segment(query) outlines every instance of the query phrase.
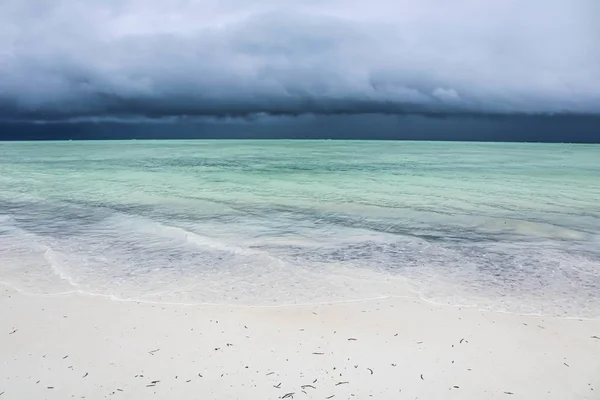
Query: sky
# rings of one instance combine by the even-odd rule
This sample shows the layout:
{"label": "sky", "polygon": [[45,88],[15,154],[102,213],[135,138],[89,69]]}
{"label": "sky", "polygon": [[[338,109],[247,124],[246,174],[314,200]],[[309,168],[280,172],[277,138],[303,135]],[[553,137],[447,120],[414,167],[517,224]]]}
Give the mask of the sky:
{"label": "sky", "polygon": [[185,121],[191,118],[219,119],[240,118],[246,122],[270,118],[291,117],[304,124],[307,114],[330,121],[340,121],[339,116],[379,114],[383,122],[385,115],[438,118],[456,116],[461,122],[518,115],[530,117],[529,122],[550,115],[580,116],[598,127],[596,116],[600,116],[600,7],[598,0],[368,0],[86,0],[0,1],[0,129],[29,122],[40,125],[81,124]]}

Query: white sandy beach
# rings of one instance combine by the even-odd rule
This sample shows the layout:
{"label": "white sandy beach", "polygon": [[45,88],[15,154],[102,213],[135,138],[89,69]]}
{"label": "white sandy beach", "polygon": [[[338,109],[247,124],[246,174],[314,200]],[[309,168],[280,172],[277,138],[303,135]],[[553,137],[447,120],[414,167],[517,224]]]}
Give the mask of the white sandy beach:
{"label": "white sandy beach", "polygon": [[0,399],[149,399],[430,399],[600,399],[600,320],[557,319],[497,313],[433,305],[408,299],[390,299],[328,305],[267,308],[187,307],[112,301],[106,298],[80,295],[46,296],[25,295],[3,286],[0,298]]}

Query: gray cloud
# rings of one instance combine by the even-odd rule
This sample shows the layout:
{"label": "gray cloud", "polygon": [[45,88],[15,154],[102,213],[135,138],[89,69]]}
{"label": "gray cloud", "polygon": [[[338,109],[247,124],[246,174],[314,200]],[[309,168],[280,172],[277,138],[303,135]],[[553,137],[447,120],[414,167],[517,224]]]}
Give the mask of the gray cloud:
{"label": "gray cloud", "polygon": [[0,112],[4,117],[48,119],[114,115],[243,115],[267,111],[273,114],[382,112],[387,113],[600,113],[600,4],[595,0],[487,0],[423,0],[418,2],[406,0],[289,0],[285,2],[270,0],[247,1],[237,0],[72,0],[38,1],[4,0],[0,5]]}

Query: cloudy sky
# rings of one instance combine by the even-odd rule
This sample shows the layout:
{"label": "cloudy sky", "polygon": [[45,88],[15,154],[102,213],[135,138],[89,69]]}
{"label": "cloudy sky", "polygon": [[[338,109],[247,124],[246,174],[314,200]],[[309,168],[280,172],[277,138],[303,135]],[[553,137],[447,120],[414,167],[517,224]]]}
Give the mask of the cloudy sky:
{"label": "cloudy sky", "polygon": [[373,112],[390,113],[528,114],[563,113],[600,114],[600,0],[254,0],[1,0],[0,5],[0,119],[63,120],[94,117],[205,115],[243,115],[256,113],[291,114],[305,113],[326,114]]}

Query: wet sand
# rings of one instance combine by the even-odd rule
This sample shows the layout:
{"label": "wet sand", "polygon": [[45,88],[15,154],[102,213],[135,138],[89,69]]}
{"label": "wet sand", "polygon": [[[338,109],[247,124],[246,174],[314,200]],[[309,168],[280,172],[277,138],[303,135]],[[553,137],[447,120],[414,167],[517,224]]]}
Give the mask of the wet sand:
{"label": "wet sand", "polygon": [[561,319],[478,311],[474,309],[438,306],[419,301],[396,298],[339,304],[272,308],[177,306],[112,301],[106,298],[80,295],[38,296],[21,294],[8,287],[0,287],[0,400],[13,399],[294,399],[600,399],[600,320]]}

